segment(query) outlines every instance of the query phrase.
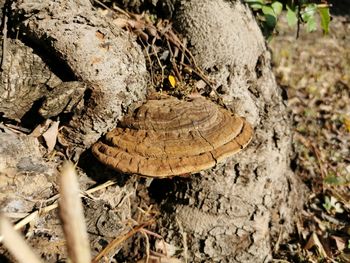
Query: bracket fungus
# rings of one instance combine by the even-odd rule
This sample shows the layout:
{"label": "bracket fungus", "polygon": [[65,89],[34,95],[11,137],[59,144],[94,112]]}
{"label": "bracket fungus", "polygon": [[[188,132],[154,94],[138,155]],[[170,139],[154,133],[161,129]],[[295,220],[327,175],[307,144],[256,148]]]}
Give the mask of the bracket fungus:
{"label": "bracket fungus", "polygon": [[92,152],[99,161],[120,172],[160,178],[198,172],[212,167],[238,152],[248,145],[252,137],[252,127],[244,118],[236,116],[229,111],[202,97],[195,97],[185,100],[181,100],[167,95],[165,98],[151,99],[134,110],[132,114],[125,117],[119,127],[107,133],[104,139],[93,145]]}

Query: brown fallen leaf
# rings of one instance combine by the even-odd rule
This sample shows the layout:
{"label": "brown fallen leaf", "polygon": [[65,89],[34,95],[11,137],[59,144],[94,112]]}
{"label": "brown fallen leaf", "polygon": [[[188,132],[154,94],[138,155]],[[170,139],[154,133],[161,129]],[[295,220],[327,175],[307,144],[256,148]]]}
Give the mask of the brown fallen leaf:
{"label": "brown fallen leaf", "polygon": [[316,247],[318,250],[320,254],[323,258],[327,258],[329,257],[324,246],[321,242],[318,236],[315,232],[313,232],[304,248],[304,249],[309,250],[314,247]]}
{"label": "brown fallen leaf", "polygon": [[335,241],[337,248],[339,251],[343,251],[346,247],[347,240],[346,238],[332,235],[330,237]]}
{"label": "brown fallen leaf", "polygon": [[48,149],[48,152],[51,152],[54,148],[55,144],[56,145],[58,133],[59,121],[55,121],[53,122],[52,122],[49,128],[42,135],[44,139]]}
{"label": "brown fallen leaf", "polygon": [[52,120],[48,119],[46,120],[44,120],[46,121],[36,126],[34,129],[29,135],[33,137],[37,138],[41,136],[42,136],[43,133],[48,129],[52,122]]}
{"label": "brown fallen leaf", "polygon": [[164,241],[165,240],[156,240],[155,244],[155,248],[157,252],[167,256],[170,257],[171,257],[177,253],[175,252],[179,249],[177,247]]}

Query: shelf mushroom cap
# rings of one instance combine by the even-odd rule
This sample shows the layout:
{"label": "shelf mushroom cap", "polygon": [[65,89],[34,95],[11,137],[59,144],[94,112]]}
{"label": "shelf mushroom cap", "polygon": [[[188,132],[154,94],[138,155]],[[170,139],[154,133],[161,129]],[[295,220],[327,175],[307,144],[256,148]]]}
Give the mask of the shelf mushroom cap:
{"label": "shelf mushroom cap", "polygon": [[216,164],[224,162],[227,158],[235,154],[248,145],[252,137],[252,127],[244,118],[236,116],[229,111],[202,97],[196,97],[186,100],[181,100],[168,96],[164,98],[148,100],[142,105],[134,110],[132,114],[125,117],[118,127],[107,133],[104,139],[93,145],[92,152],[99,161],[112,168],[123,173],[138,174],[151,177],[162,178],[194,173],[214,167]]}

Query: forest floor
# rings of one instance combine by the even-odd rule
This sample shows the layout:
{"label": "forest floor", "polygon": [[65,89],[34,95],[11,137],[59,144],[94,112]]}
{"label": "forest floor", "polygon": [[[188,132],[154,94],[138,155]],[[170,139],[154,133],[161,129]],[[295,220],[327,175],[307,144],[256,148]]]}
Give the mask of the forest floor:
{"label": "forest floor", "polygon": [[[294,130],[293,145],[295,154],[292,164],[292,170],[303,180],[310,190],[310,195],[297,224],[294,238],[286,244],[277,244],[275,248],[275,262],[350,262],[350,134],[350,13],[337,15],[333,15],[329,34],[325,36],[320,32],[307,33],[302,26],[298,40],[296,36],[296,30],[288,28],[285,22],[278,23],[278,35],[273,38],[269,44],[273,55],[273,67],[279,84],[286,92],[288,96],[288,105],[292,118]],[[334,12],[347,10],[340,8]]]}
{"label": "forest floor", "polygon": [[[273,67],[279,84],[286,92],[288,96],[288,104],[294,129],[293,144],[295,154],[292,158],[292,168],[297,176],[301,178],[310,190],[308,199],[296,225],[296,230],[292,239],[285,243],[280,242],[274,246],[274,262],[350,262],[350,92],[350,14],[338,14],[333,17],[329,35],[325,36],[321,32],[305,33],[303,27],[297,40],[295,30],[288,28],[285,22],[278,23],[278,33],[269,44],[273,55]],[[343,7],[339,11],[350,10],[350,5]]]}

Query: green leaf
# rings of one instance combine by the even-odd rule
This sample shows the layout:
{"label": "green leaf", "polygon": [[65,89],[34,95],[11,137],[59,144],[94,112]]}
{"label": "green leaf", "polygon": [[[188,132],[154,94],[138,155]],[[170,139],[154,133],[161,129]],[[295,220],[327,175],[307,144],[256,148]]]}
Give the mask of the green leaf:
{"label": "green leaf", "polygon": [[276,1],[272,3],[271,6],[273,9],[276,16],[279,16],[281,14],[283,6],[282,3],[281,3],[277,1]]}
{"label": "green leaf", "polygon": [[308,17],[307,26],[307,30],[308,32],[312,32],[316,30],[317,29],[317,25],[314,17],[310,17],[309,19]]}
{"label": "green leaf", "polygon": [[301,13],[301,16],[304,22],[308,23],[309,20],[314,18],[314,16],[317,10],[317,5],[315,4],[308,4]]}
{"label": "green leaf", "polygon": [[324,199],[323,207],[328,211],[330,211],[332,207],[331,201],[329,197],[327,196],[325,196],[325,201]]}
{"label": "green leaf", "polygon": [[264,2],[264,0],[245,0],[245,2],[249,4],[254,3],[260,3],[262,5],[266,4]]}
{"label": "green leaf", "polygon": [[288,24],[291,28],[292,27],[296,25],[298,21],[298,19],[295,11],[293,11],[287,4],[286,8],[287,6],[287,16],[286,14]]}
{"label": "green leaf", "polygon": [[262,11],[264,15],[268,15],[275,16],[275,13],[272,7],[270,6],[265,5],[264,7],[263,5]]}
{"label": "green leaf", "polygon": [[261,8],[265,5],[264,0],[245,0],[245,2],[251,7],[249,8],[256,9],[263,9]]}
{"label": "green leaf", "polygon": [[346,180],[343,177],[337,176],[334,174],[329,174],[323,179],[324,183],[332,185],[336,185],[340,186],[346,184]]}
{"label": "green leaf", "polygon": [[269,6],[263,6],[262,11],[264,15],[265,19],[265,21],[266,25],[270,28],[274,28],[275,27],[277,22],[277,18],[273,9]]}
{"label": "green leaf", "polygon": [[269,15],[265,15],[265,23],[270,29],[274,29],[277,23],[276,17],[274,16]]}
{"label": "green leaf", "polygon": [[329,7],[320,7],[322,8],[318,8],[318,10],[321,20],[321,26],[323,30],[324,34],[328,34],[329,30],[329,25],[331,17],[330,16]]}
{"label": "green leaf", "polygon": [[326,209],[328,213],[343,213],[344,211],[344,210],[341,205],[335,197],[331,196],[330,197],[326,196],[325,197],[325,201],[324,199],[323,207]]}

